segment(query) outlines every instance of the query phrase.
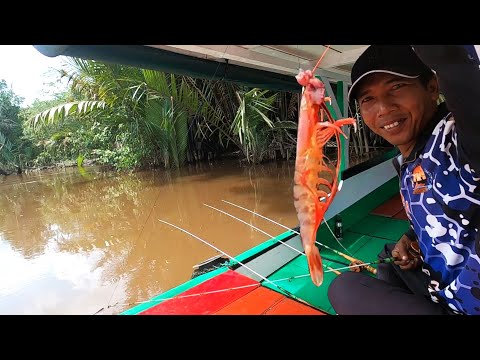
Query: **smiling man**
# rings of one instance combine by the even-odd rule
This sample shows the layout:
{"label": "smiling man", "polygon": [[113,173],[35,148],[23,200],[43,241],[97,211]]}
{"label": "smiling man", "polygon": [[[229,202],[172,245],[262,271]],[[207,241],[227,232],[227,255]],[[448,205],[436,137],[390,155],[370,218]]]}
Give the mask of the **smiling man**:
{"label": "smiling man", "polygon": [[[480,73],[478,61],[464,46],[430,45],[422,46],[372,45],[359,57],[352,70],[352,86],[349,92],[349,100],[358,102],[362,119],[369,128],[399,149],[400,155],[393,161],[400,178],[400,193],[405,210],[410,221],[410,229],[394,244],[387,244],[379,258],[396,257],[396,262],[378,265],[377,279],[362,273],[348,272],[338,276],[331,284],[328,295],[333,308],[339,314],[480,314],[480,186],[480,114],[478,110],[480,99]],[[447,102],[439,102],[440,91],[444,94]]]}

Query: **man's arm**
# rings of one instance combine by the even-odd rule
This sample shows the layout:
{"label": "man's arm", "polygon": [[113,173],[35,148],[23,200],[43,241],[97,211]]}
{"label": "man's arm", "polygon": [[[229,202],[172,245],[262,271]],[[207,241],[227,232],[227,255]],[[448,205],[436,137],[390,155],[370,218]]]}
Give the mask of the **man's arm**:
{"label": "man's arm", "polygon": [[470,315],[480,315],[480,286],[479,282],[480,264],[477,259],[477,255],[480,254],[480,232],[478,232],[475,237],[475,246],[464,267],[455,280],[444,289],[439,292],[440,297],[438,300],[450,308],[464,313]]}
{"label": "man's arm", "polygon": [[461,45],[413,45],[414,50],[424,63],[435,71],[439,80],[440,91],[445,95],[448,108],[452,112],[455,119],[455,125],[458,135],[458,149],[461,162],[470,164],[478,175],[480,172],[480,141],[477,140],[480,133],[480,71],[478,62],[470,57],[466,49]]}

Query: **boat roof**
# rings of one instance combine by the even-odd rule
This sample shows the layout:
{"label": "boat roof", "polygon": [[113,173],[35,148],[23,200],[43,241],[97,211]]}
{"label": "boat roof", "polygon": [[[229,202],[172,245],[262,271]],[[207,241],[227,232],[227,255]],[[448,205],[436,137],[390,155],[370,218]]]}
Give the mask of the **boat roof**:
{"label": "boat roof", "polygon": [[61,55],[93,60],[117,63],[132,66],[206,79],[221,79],[235,82],[248,86],[280,91],[300,92],[301,88],[294,77],[302,69],[312,69],[328,48],[315,74],[324,77],[334,83],[341,81],[351,85],[350,75],[351,69],[357,59],[369,45],[33,45],[39,52],[46,56],[53,57]]}

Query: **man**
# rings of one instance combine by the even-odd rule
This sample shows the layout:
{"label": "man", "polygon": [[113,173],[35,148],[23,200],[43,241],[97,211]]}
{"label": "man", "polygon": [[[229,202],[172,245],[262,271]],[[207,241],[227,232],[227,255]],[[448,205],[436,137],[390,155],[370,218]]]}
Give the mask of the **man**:
{"label": "man", "polygon": [[[394,244],[388,244],[378,257],[396,257],[396,262],[378,265],[377,278],[362,273],[348,272],[341,274],[332,282],[328,294],[331,304],[338,314],[480,314],[480,113],[480,72],[477,58],[469,54],[466,47],[441,45],[419,46],[371,46],[359,57],[352,70],[352,86],[349,92],[349,101],[357,100],[362,118],[369,128],[399,149],[400,155],[393,161],[399,175],[401,199],[410,222],[410,229]],[[445,102],[439,102],[440,91],[445,97]]]}

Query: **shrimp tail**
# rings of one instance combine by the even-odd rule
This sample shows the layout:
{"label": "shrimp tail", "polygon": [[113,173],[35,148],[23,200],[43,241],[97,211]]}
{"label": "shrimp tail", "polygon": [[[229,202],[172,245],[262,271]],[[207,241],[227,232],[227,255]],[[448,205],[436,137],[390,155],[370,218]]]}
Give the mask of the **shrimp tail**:
{"label": "shrimp tail", "polygon": [[319,250],[315,245],[312,246],[308,245],[305,248],[305,253],[307,258],[310,275],[313,282],[316,286],[320,286],[323,282],[324,276],[322,261]]}

